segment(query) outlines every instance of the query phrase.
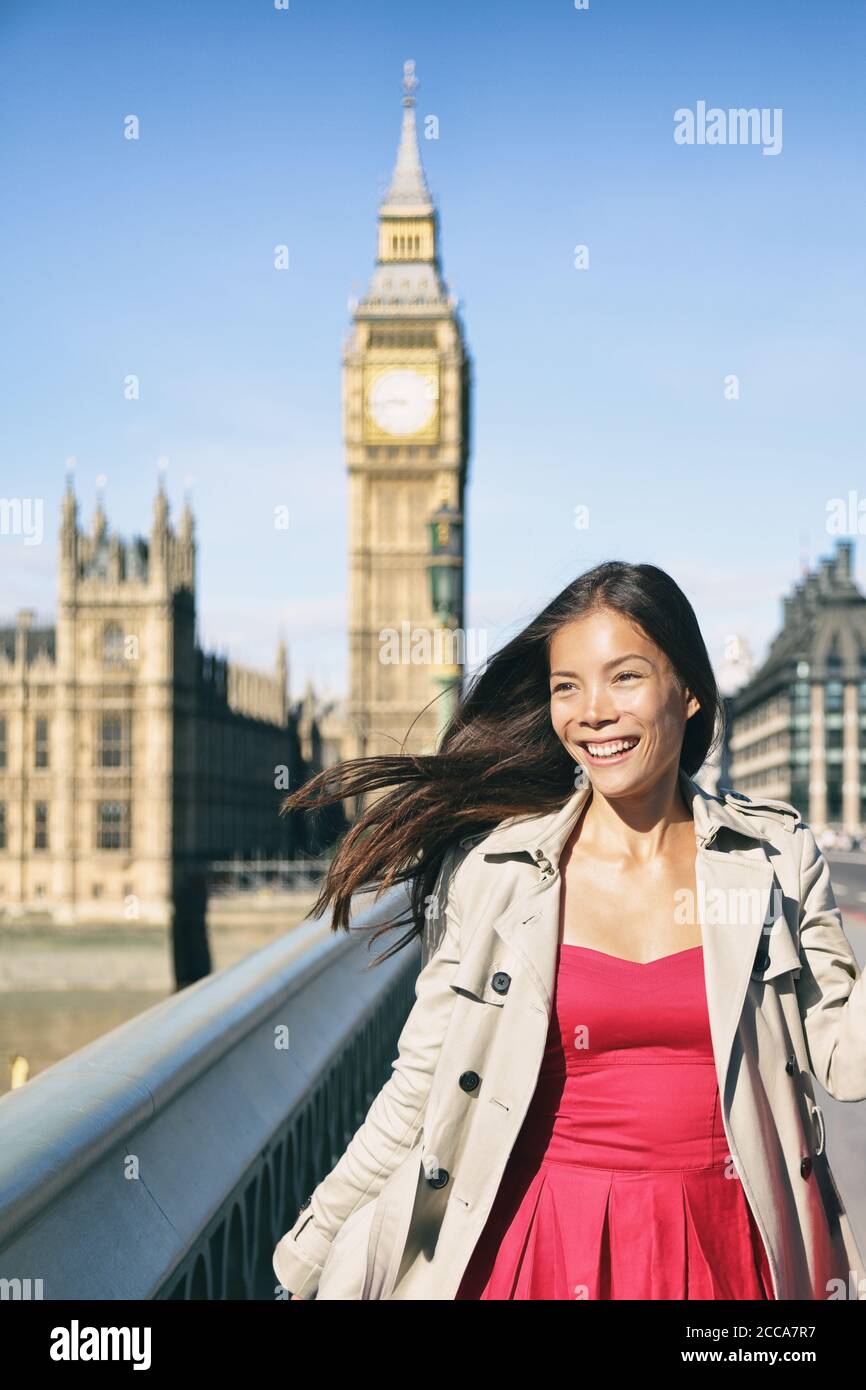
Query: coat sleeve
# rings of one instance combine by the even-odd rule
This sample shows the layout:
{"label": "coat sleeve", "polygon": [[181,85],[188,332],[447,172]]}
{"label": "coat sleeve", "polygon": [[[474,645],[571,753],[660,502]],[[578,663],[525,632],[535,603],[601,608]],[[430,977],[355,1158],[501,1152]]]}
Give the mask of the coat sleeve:
{"label": "coat sleeve", "polygon": [[415,983],[415,1001],[398,1040],[398,1056],[391,1064],[392,1072],[336,1166],[316,1187],[290,1229],[281,1239],[273,1252],[273,1269],[284,1288],[306,1299],[314,1298],[330,1246],[340,1227],[357,1208],[374,1199],[411,1148],[420,1129],[436,1065],[456,996],[449,983],[459,962],[460,923],[453,877],[461,849],[456,845],[446,852],[433,893],[427,905],[422,940],[422,967]]}
{"label": "coat sleeve", "polygon": [[866,985],[851,946],[843,930],[842,919],[831,884],[829,866],[809,825],[802,825],[802,855],[800,871],[800,958],[804,965],[797,983],[798,1000],[813,1074],[828,1094],[841,1101],[866,1100]]}

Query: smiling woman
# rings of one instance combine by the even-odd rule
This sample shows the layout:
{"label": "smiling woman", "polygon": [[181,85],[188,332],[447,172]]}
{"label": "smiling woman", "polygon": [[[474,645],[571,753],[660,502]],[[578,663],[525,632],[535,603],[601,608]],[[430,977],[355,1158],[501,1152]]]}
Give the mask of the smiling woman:
{"label": "smiling woman", "polygon": [[552,726],[563,745],[592,778],[598,795],[563,850],[562,941],[642,961],[702,945],[695,913],[684,916],[670,910],[678,895],[694,903],[694,829],[677,787],[680,754],[688,721],[699,713],[700,703],[678,676],[674,661],[636,622],[618,609],[601,607],[561,627],[551,639],[550,712]]}
{"label": "smiling woman", "polygon": [[[413,893],[412,928],[387,954],[424,932],[426,913],[445,855],[458,841],[484,833],[505,818],[554,812],[574,789],[576,769],[618,776],[616,786],[643,789],[663,771],[696,773],[723,736],[724,715],[710,660],[692,607],[673,579],[654,565],[608,561],[580,575],[480,669],[458,705],[435,754],[382,756],[349,760],[327,769],[283,801],[283,813],[395,788],[369,805],[341,844],[315,906],[317,916],[331,906],[334,929],[348,929],[352,896],[366,886],[409,881]],[[639,736],[638,751],[608,759],[606,750],[590,751],[613,737]],[[394,926],[394,922],[376,929],[374,937]]]}
{"label": "smiling woman", "polygon": [[[598,609],[593,613],[564,625],[554,634],[550,644],[551,721],[559,738],[585,766],[604,770],[630,763],[628,784],[633,786],[633,770],[642,757],[645,772],[658,765],[660,754],[669,765],[677,765],[686,721],[699,711],[700,704],[679,682],[674,664],[662,649],[617,609]],[[605,782],[604,786],[625,786],[622,777],[615,783]]]}
{"label": "smiling woman", "polygon": [[[420,935],[424,963],[391,1075],[336,1167],[319,1183],[274,1252],[274,1272],[296,1296],[364,1299],[726,1299],[819,1298],[862,1263],[823,1156],[804,1117],[815,1112],[809,1069],[848,1100],[866,1096],[864,992],[814,837],[791,805],[763,802],[744,815],[691,780],[723,732],[723,713],[709,657],[692,607],[672,578],[656,567],[611,561],[582,574],[485,665],[460,703],[435,755],[359,759],[327,770],[284,802],[286,811],[392,787],[368,806],[339,846],[314,912],[331,903],[333,929],[347,928],[353,894],[367,886],[411,881],[410,930],[387,954]],[[747,889],[760,909],[746,924],[700,913],[707,889],[737,903]],[[765,906],[783,903],[765,951]]]}

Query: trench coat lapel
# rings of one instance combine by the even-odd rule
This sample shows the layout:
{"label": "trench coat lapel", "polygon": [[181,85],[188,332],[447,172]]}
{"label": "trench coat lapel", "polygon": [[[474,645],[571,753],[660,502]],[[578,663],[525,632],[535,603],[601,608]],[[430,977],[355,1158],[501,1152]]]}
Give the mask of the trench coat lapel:
{"label": "trench coat lapel", "polygon": [[[694,820],[696,847],[695,871],[709,1018],[720,1092],[723,1096],[735,1038],[750,979],[762,944],[770,957],[770,975],[778,968],[797,968],[798,958],[788,932],[782,930],[780,899],[773,892],[775,873],[766,849],[771,837],[760,819],[741,813],[704,791],[680,769],[680,783]],[[540,1004],[550,1017],[558,959],[559,915],[561,880],[558,870],[559,856],[591,793],[591,785],[577,790],[557,811],[539,816],[510,818],[485,835],[472,851],[495,863],[517,858],[526,861],[526,880],[507,909],[492,920],[497,934],[519,958]],[[726,826],[751,841],[746,848],[710,849],[719,828]]]}

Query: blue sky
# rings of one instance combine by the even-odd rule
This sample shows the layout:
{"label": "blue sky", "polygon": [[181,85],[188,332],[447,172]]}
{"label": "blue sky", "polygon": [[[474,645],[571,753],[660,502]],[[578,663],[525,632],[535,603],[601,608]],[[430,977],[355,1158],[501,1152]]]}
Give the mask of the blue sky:
{"label": "blue sky", "polygon": [[[41,547],[0,535],[1,617],[29,605],[45,618],[55,612],[57,511],[70,455],[84,520],[90,520],[100,473],[110,522],[125,535],[148,529],[160,457],[175,515],[189,479],[199,538],[199,626],[204,642],[257,665],[271,665],[278,635],[287,638],[293,694],[311,677],[323,690],[342,691],[346,672],[346,478],[341,435],[340,362],[350,295],[363,292],[374,263],[376,210],[397,153],[403,59],[416,60],[418,116],[437,115],[440,138],[421,142],[427,178],[440,208],[445,279],[459,298],[476,380],[467,508],[467,624],[486,628],[492,650],[583,569],[607,557],[652,562],[671,572],[693,602],[716,664],[731,633],[741,634],[761,659],[802,563],[832,552],[826,504],[864,486],[864,116],[862,78],[866,15],[849,0],[813,4],[736,0],[723,6],[591,2],[586,12],[566,0],[413,3],[292,0],[284,12],[265,2],[6,3],[0,11],[0,138],[5,206],[0,225],[2,496],[43,496],[47,531]],[[782,108],[783,151],[769,158],[756,146],[678,146],[673,139],[675,110],[707,106]],[[290,270],[273,269],[275,244],[289,245]],[[274,506],[289,505],[290,530],[274,530]],[[139,116],[140,140],[123,139],[124,116]],[[140,377],[141,399],[124,400],[126,374]],[[866,585],[866,547],[856,542],[856,576]],[[574,269],[575,244],[589,246],[589,269]],[[740,377],[740,400],[724,399],[727,375]],[[578,505],[589,507],[590,528],[574,529]]]}

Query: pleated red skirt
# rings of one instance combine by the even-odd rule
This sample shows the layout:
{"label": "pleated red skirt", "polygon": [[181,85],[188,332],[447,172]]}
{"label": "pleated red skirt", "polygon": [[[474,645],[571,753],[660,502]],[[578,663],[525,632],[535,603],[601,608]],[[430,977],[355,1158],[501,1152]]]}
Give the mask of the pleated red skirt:
{"label": "pleated red skirt", "polygon": [[766,1300],[775,1298],[767,1255],[729,1151],[723,1124],[707,1007],[701,946],[641,964],[568,943],[560,947],[555,996],[538,1084],[483,1231],[456,1294],[456,1299],[511,1300],[515,1299]]}

